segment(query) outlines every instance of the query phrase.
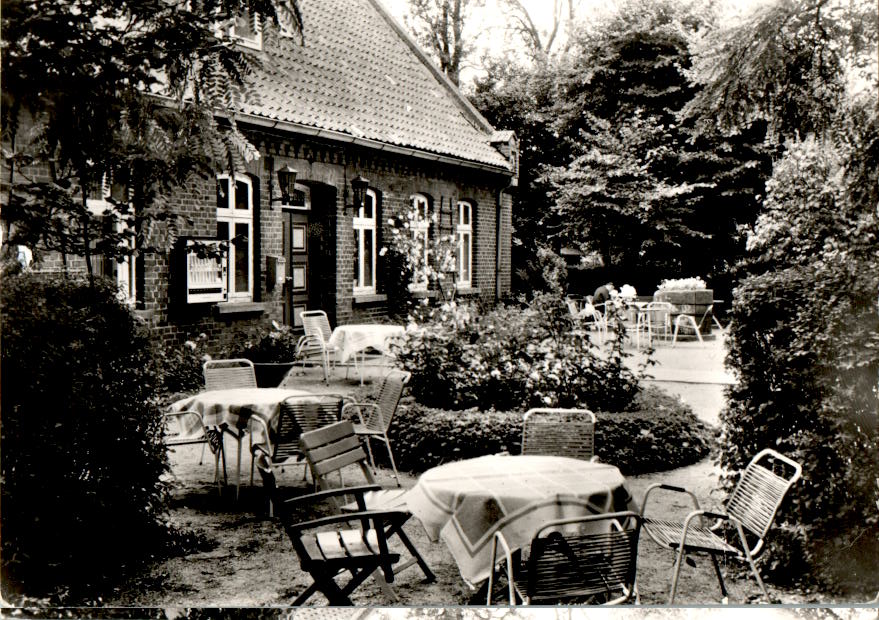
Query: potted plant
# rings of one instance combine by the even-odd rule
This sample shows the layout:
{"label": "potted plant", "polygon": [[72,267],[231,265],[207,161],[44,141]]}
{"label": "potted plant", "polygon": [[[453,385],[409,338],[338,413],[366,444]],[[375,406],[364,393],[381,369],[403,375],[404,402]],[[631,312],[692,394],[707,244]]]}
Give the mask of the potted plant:
{"label": "potted plant", "polygon": [[258,387],[276,387],[296,363],[296,346],[300,335],[295,333],[289,326],[281,325],[273,320],[269,329],[259,331],[252,340],[248,340],[242,349],[238,350],[233,356],[248,359],[253,362]]}

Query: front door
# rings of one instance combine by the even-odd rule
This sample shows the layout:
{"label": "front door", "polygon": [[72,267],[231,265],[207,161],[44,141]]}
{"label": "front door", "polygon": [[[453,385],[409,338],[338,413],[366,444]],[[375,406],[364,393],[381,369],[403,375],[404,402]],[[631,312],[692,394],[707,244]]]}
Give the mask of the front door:
{"label": "front door", "polygon": [[286,301],[284,311],[284,319],[286,324],[298,328],[302,325],[300,313],[308,308],[308,302],[312,285],[312,280],[309,268],[308,250],[309,211],[284,211],[283,239],[284,253],[286,260],[286,274],[285,287]]}

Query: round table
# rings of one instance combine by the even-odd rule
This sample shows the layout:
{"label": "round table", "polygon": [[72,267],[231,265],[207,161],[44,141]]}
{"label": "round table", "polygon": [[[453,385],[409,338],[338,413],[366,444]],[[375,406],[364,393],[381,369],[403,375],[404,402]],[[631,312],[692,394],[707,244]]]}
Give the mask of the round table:
{"label": "round table", "polygon": [[625,485],[625,479],[616,467],[607,464],[555,456],[529,455],[491,455],[446,464],[424,472],[405,498],[407,507],[423,524],[429,537],[434,541],[442,538],[449,548],[466,582],[474,584],[487,578],[490,571],[490,547],[495,533],[501,531],[512,549],[527,547],[538,529],[549,520],[638,508]]}

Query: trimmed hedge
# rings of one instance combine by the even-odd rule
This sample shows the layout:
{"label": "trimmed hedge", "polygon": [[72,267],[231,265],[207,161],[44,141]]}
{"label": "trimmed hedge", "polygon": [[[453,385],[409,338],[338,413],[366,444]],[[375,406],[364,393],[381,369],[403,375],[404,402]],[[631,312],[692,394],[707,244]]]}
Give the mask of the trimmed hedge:
{"label": "trimmed hedge", "polygon": [[[629,475],[668,470],[697,462],[709,454],[711,430],[695,416],[687,405],[655,388],[645,388],[636,398],[630,411],[615,413],[597,413],[596,440],[597,454],[601,460],[619,467],[624,475]],[[506,451],[512,454],[520,454],[522,412],[448,411],[429,407],[410,401],[401,404],[389,434],[398,468],[412,472],[422,472],[442,463]],[[387,460],[386,450],[378,449],[373,451],[379,463]]]}

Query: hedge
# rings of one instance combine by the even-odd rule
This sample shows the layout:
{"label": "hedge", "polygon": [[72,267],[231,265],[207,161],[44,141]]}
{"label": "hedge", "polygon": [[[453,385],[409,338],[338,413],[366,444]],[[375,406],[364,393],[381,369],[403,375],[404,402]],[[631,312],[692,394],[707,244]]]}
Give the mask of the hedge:
{"label": "hedge", "polygon": [[[695,416],[687,405],[655,388],[647,388],[635,399],[631,411],[612,413],[597,412],[596,451],[601,460],[619,467],[624,475],[630,475],[667,470],[695,463],[707,456],[710,450],[711,430]],[[521,425],[523,412],[448,411],[425,406],[410,400],[401,404],[389,434],[398,469],[418,473],[446,462],[502,452],[517,454],[521,452]],[[373,451],[379,463],[386,464],[386,452],[381,449]]]}

